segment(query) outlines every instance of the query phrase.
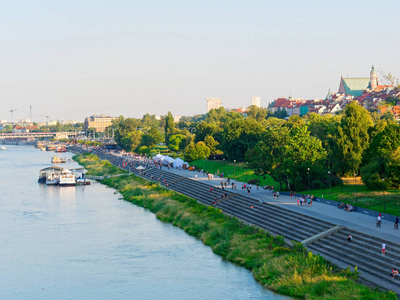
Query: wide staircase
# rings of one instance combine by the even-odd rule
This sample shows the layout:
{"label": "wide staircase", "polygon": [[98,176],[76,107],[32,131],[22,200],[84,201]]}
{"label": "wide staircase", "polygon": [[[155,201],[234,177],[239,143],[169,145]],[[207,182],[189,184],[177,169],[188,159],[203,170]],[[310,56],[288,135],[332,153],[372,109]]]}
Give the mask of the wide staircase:
{"label": "wide staircase", "polygon": [[[386,256],[381,255],[381,245],[385,240],[347,228],[341,228],[335,231],[335,227],[339,224],[334,224],[289,210],[277,205],[262,202],[254,198],[237,193],[230,186],[224,190],[213,187],[210,193],[211,185],[150,166],[145,166],[145,170],[138,170],[134,167],[139,165],[138,163],[131,167],[131,171],[150,180],[158,182],[172,190],[193,198],[206,205],[213,205],[221,209],[224,213],[234,216],[243,221],[267,230],[273,234],[284,236],[287,243],[291,241],[304,242],[308,249],[330,260],[342,268],[357,266],[361,278],[374,286],[378,286],[396,293],[400,296],[400,276],[393,280],[390,274],[393,268],[400,268],[400,245],[386,240]],[[333,229],[333,233],[321,237],[318,235]],[[351,242],[347,242],[347,234],[351,234],[353,238]],[[121,163],[120,159],[116,161],[114,156],[114,163]],[[103,155],[103,158],[110,159],[109,155]]]}
{"label": "wide staircase", "polygon": [[[399,269],[400,261],[400,249],[399,244],[384,240],[380,238],[372,236],[347,228],[343,231],[340,231],[307,245],[309,249],[314,251],[325,257],[336,260],[342,264],[354,267],[357,266],[360,273],[360,277],[372,282],[377,285],[393,291],[400,295],[400,276],[393,280],[390,274],[393,268]],[[386,241],[386,256],[381,255],[381,244]],[[346,241],[349,233],[353,238],[351,242]]]}
{"label": "wide staircase", "polygon": [[[337,225],[268,203],[263,203],[257,199],[236,193],[230,186],[224,190],[215,187],[210,193],[211,185],[166,171],[155,168],[146,172],[146,177],[157,181],[175,191],[193,198],[209,206],[216,200],[215,206],[219,208],[225,213],[232,215],[246,222],[267,230],[273,234],[285,236],[287,242],[291,240],[301,242],[313,237],[314,239],[306,245],[308,249],[323,256],[344,268],[348,266],[352,267],[357,266],[361,279],[365,280],[374,285],[382,287],[400,294],[400,277],[393,280],[390,274],[392,269],[400,264],[400,245],[386,240],[386,256],[381,255],[381,246],[384,240],[346,228],[341,228],[326,236],[319,237],[318,235],[333,228]],[[354,238],[351,242],[347,242],[348,233]]]}

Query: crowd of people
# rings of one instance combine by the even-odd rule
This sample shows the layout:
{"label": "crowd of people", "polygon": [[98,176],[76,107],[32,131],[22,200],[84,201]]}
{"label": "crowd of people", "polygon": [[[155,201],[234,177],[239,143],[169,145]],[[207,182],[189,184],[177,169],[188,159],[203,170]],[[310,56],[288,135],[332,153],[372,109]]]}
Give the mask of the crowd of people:
{"label": "crowd of people", "polygon": [[338,203],[338,208],[341,209],[346,210],[344,211],[350,212],[354,210],[354,207],[350,204],[346,203],[345,205],[342,201],[339,205]]}

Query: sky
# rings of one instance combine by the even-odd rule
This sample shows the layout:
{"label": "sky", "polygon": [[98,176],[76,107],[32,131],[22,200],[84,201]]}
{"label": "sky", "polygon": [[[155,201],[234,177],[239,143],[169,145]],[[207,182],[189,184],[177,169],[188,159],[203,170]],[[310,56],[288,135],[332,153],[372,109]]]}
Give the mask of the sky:
{"label": "sky", "polygon": [[265,107],[276,98],[289,96],[307,99],[324,98],[329,90],[338,91],[340,76],[369,77],[371,66],[400,77],[400,61],[399,56],[400,0],[373,1],[365,0],[284,1],[254,0],[240,1],[142,0],[67,0],[2,0],[0,4],[0,120],[11,120],[11,109],[18,109],[12,113],[13,120],[29,118],[31,104],[33,121],[45,121],[50,119],[83,121],[85,117],[96,113],[138,118],[146,114],[165,115],[169,110],[175,115],[189,116],[206,113],[206,97],[220,97],[225,107],[250,106],[252,96],[261,96],[261,105]]}

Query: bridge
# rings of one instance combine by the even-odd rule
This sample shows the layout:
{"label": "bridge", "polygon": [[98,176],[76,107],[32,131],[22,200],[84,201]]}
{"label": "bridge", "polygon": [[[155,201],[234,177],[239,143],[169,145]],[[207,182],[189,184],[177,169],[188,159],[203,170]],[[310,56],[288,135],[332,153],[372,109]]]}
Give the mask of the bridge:
{"label": "bridge", "polygon": [[19,139],[40,138],[47,138],[62,139],[66,139],[75,137],[79,135],[79,133],[77,132],[30,132],[28,133],[0,133],[0,140],[5,139]]}

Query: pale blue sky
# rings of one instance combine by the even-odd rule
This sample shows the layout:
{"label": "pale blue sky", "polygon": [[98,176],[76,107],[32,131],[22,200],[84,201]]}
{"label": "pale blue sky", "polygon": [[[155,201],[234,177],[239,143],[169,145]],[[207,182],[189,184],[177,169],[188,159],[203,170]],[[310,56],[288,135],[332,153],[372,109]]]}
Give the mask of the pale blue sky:
{"label": "pale blue sky", "polygon": [[377,67],[400,77],[400,62],[399,55],[400,1],[341,1],[206,1],[150,1],[103,1],[5,0],[0,2],[0,118],[10,120],[9,109],[18,108],[12,118],[29,118],[29,105],[33,106],[33,120],[44,121],[47,114],[57,119],[81,119],[94,113],[107,113],[129,117],[140,117],[146,113],[162,115],[170,111],[176,115],[192,115],[206,112],[205,97],[221,97],[225,107],[249,106],[252,96],[260,96],[262,107],[279,97],[324,98],[329,88],[337,92],[341,75],[368,77],[372,62]]}

